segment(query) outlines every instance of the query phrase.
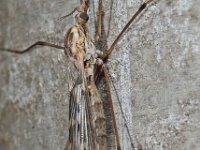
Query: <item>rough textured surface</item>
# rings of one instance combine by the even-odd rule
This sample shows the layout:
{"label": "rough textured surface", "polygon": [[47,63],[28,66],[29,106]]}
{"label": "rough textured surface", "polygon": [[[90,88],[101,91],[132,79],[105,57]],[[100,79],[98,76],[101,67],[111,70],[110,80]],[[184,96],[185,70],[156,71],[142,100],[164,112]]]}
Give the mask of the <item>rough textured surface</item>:
{"label": "rough textured surface", "polygon": [[[199,109],[200,89],[200,46],[199,42],[200,36],[200,11],[199,9],[200,1],[196,0],[190,0],[186,1],[178,0],[157,0],[137,19],[121,40],[110,58],[108,63],[111,79],[112,77],[113,92],[113,98],[123,150],[131,149],[129,136],[124,125],[124,119],[122,110],[124,115],[135,146],[139,142],[146,150],[198,150],[200,146],[200,107]],[[38,48],[32,52],[22,56],[0,52],[0,149],[11,150],[41,149],[56,150],[63,149],[67,138],[68,103],[67,70],[69,65],[68,61],[61,51],[47,48]],[[16,1],[12,0],[0,0],[0,47],[14,48],[19,49],[24,48],[38,40],[42,40],[62,45],[62,42],[65,31],[74,23],[72,16],[61,22],[57,21],[57,18],[71,11],[74,6],[77,6],[78,1],[69,0],[56,2],[52,0],[20,0]],[[106,40],[106,46],[110,45],[115,37],[142,2],[141,0],[109,0],[104,2],[105,18],[104,24],[105,32],[109,34]],[[96,0],[91,2],[91,18],[90,29],[94,29],[93,9],[96,5]],[[122,111],[119,106],[119,102],[121,103]]]}
{"label": "rough textured surface", "polygon": [[[129,30],[116,49],[112,56],[118,63],[113,70],[118,70],[113,72],[115,83],[119,97],[133,137],[134,141],[138,140],[144,149],[152,150],[173,149],[181,150],[192,149],[199,150],[200,124],[200,117],[199,102],[200,96],[199,92],[200,88],[200,60],[200,55],[199,51],[200,47],[199,41],[200,37],[200,33],[199,8],[198,10],[199,1],[166,0],[162,0],[148,8]],[[119,0],[113,9],[117,11],[113,16],[115,24],[117,29],[121,29],[129,17],[141,3],[141,1],[132,1],[128,0],[126,4]],[[124,149],[128,149],[126,134],[121,117],[119,117],[120,127]]]}
{"label": "rough textured surface", "polygon": [[[67,83],[67,73],[68,61],[63,52],[62,51],[48,48],[40,47],[29,53],[23,55],[19,55],[2,52],[0,54],[0,86],[1,84],[0,93],[0,150],[25,150],[29,149],[35,150],[50,149],[55,150],[64,149],[68,134],[68,100],[69,95]],[[21,0],[17,1],[11,0],[4,0],[0,2],[0,24],[1,28],[0,33],[0,47],[3,47],[17,49],[22,49],[39,40],[47,41],[62,45],[65,32],[73,23],[73,17],[70,18],[62,22],[57,21],[57,19],[71,10],[67,10],[66,8],[73,7],[76,3],[72,1],[65,1],[57,2],[53,1],[39,0],[30,1],[26,0]],[[71,22],[68,25],[67,21]]]}

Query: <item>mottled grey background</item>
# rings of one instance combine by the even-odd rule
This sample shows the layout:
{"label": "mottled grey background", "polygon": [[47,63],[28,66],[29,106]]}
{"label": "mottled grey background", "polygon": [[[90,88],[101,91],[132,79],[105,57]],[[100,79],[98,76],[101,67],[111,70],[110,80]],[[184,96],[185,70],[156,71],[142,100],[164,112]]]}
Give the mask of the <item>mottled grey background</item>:
{"label": "mottled grey background", "polygon": [[[110,76],[112,80],[113,98],[122,147],[123,150],[127,150],[131,149],[130,142],[124,123],[125,119],[133,140],[136,147],[137,142],[141,144],[145,150],[198,150],[200,146],[200,107],[199,109],[200,89],[200,1],[196,0],[156,0],[149,8],[145,10],[139,18],[134,22],[118,44],[107,64],[109,68]],[[0,149],[5,150],[46,150],[61,150],[64,148],[68,134],[68,107],[69,95],[67,81],[67,77],[69,62],[62,51],[51,48],[40,47],[27,54],[21,55],[12,54],[4,52],[0,52]],[[74,24],[73,15],[61,22],[56,19],[71,11],[78,4],[79,0],[62,0],[58,1],[48,0],[0,0],[0,47],[19,49],[23,49],[38,40],[46,41],[61,45],[63,44],[63,37],[68,28]],[[104,0],[104,24],[105,32],[108,36],[104,38],[105,47],[110,45],[116,36],[143,1],[141,0]],[[97,6],[97,0],[91,1],[90,18],[90,24],[91,36],[95,28],[94,21],[94,13]],[[122,110],[118,105],[121,104]]]}

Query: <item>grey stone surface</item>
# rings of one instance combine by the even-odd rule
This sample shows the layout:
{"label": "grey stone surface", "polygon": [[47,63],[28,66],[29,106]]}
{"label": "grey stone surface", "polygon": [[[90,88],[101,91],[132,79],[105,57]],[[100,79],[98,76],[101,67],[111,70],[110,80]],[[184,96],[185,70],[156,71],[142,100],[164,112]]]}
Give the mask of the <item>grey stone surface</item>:
{"label": "grey stone surface", "polygon": [[[186,1],[178,0],[158,0],[142,13],[142,14],[132,25],[123,37],[112,54],[107,64],[108,65],[113,87],[113,98],[122,147],[123,150],[131,149],[130,144],[130,139],[124,124],[124,115],[135,146],[139,143],[147,150],[198,150],[200,146],[200,107],[199,109],[200,89],[200,28],[199,9],[200,1],[196,0],[190,0]],[[14,149],[19,150],[35,149],[40,150],[46,149],[51,150],[60,150],[64,148],[68,133],[68,96],[67,75],[69,63],[63,52],[58,50],[41,47],[27,54],[19,55],[0,52],[0,149],[6,150],[10,150]],[[70,0],[65,1],[41,0],[20,0],[16,1],[12,0],[0,0],[0,47],[22,49],[38,40],[48,41],[62,46],[64,34],[70,26],[74,24],[73,17],[69,17],[62,22],[57,21],[57,18],[69,12],[78,4],[78,0],[74,1]],[[142,2],[141,0],[106,0],[104,4],[104,25],[105,31],[108,35],[105,42],[107,47],[109,46],[131,16],[135,12]],[[94,13],[96,6],[96,0],[91,2],[90,21],[90,29],[92,34],[94,30]],[[121,104],[122,110],[120,109],[119,104]]]}
{"label": "grey stone surface", "polygon": [[[63,52],[52,48],[38,47],[32,52],[22,55],[13,54],[1,52],[0,57],[0,112],[0,150],[28,150],[44,150],[42,149],[55,150],[64,149],[68,134],[68,107],[69,95],[67,83],[67,73],[68,61]],[[73,1],[61,1],[33,0],[35,1],[21,0],[17,1],[13,0],[2,0],[0,3],[0,43],[1,47],[17,49],[21,50],[39,40],[46,41],[57,44],[62,45],[63,41],[63,37],[66,31],[73,23],[73,17],[69,18],[61,23],[57,19],[72,10],[70,9],[77,4]]]}
{"label": "grey stone surface", "polygon": [[[155,5],[150,6],[128,31],[114,52],[111,59],[116,60],[117,65],[111,65],[110,71],[116,86],[119,97],[134,141],[138,141],[144,149],[151,150],[173,149],[180,150],[199,149],[200,138],[200,119],[199,102],[200,96],[199,92],[200,88],[200,52],[199,54],[200,46],[199,42],[200,38],[199,1],[163,0],[156,1]],[[123,25],[141,3],[141,1],[134,1],[128,0],[126,4],[118,0],[114,6],[116,11],[113,16],[113,21],[117,30],[122,28]],[[123,125],[123,119],[119,116],[119,121],[124,149],[129,149],[130,146],[127,144],[127,134]]]}

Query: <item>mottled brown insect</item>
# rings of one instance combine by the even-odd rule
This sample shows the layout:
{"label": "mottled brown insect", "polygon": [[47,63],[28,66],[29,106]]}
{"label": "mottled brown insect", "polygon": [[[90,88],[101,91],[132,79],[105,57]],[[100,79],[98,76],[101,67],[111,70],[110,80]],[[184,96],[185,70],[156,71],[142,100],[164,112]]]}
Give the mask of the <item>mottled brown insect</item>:
{"label": "mottled brown insect", "polygon": [[[1,49],[2,51],[6,51],[21,54],[25,53],[31,50],[37,45],[47,46],[52,47],[63,50],[70,60],[73,62],[79,73],[79,75],[77,79],[69,83],[71,88],[70,89],[69,124],[69,137],[66,143],[65,150],[108,150],[107,140],[106,125],[106,121],[102,102],[101,98],[97,89],[96,82],[99,74],[103,74],[103,75],[108,93],[107,97],[110,103],[111,112],[112,120],[112,126],[114,133],[113,140],[115,144],[115,149],[121,150],[119,137],[117,129],[111,95],[110,90],[108,71],[105,66],[104,63],[112,52],[122,35],[127,29],[136,17],[145,9],[147,5],[154,0],[148,0],[144,2],[119,34],[112,44],[108,50],[101,51],[96,48],[94,43],[98,42],[102,35],[102,0],[99,0],[98,17],[98,23],[97,32],[94,40],[89,36],[88,31],[87,24],[89,17],[87,13],[89,8],[90,0],[81,0],[79,7],[75,8],[73,12],[77,12],[76,18],[76,24],[69,29],[66,34],[64,40],[64,47],[47,42],[39,41],[22,51],[15,50],[9,49]],[[139,143],[138,149],[142,149],[142,147]],[[65,16],[60,19],[66,18]],[[73,72],[69,72],[70,75]],[[134,148],[133,143],[132,146]]]}

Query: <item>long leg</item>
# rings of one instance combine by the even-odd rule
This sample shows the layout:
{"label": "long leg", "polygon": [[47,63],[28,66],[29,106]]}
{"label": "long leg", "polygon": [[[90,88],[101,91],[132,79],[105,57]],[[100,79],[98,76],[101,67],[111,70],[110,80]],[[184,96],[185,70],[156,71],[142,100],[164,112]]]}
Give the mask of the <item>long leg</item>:
{"label": "long leg", "polygon": [[123,34],[129,27],[130,25],[141,12],[145,9],[147,5],[153,1],[154,0],[146,0],[140,7],[137,11],[132,17],[122,30],[112,44],[109,49],[104,52],[103,59],[106,59],[112,52],[117,43]]}
{"label": "long leg", "polygon": [[5,51],[13,53],[22,54],[30,51],[33,50],[34,47],[38,45],[42,46],[46,46],[55,48],[64,50],[66,48],[62,46],[61,46],[46,42],[42,41],[39,41],[33,44],[27,48],[21,51],[17,50],[10,49],[0,48],[1,51]]}
{"label": "long leg", "polygon": [[[122,108],[121,102],[119,100],[119,95],[116,93],[116,95],[119,105],[122,115],[122,116],[124,120],[124,124],[126,129],[131,143],[131,146],[134,150],[135,147],[133,143],[133,141],[129,130],[128,126],[126,122],[127,122],[125,116],[124,112]],[[110,89],[109,74],[108,70],[104,67],[106,66],[103,66],[102,69],[103,70],[106,82],[106,87],[108,84],[109,90],[107,91],[111,91]],[[114,84],[112,85],[115,91],[116,92],[116,88]],[[113,110],[113,116],[114,114],[114,108]],[[110,94],[110,96],[111,98],[111,93],[109,92]],[[112,99],[110,98],[110,99],[112,103]],[[139,148],[138,150],[140,150]],[[116,122],[115,123],[116,125]]]}
{"label": "long leg", "polygon": [[113,125],[116,138],[117,148],[117,150],[121,150],[120,142],[119,139],[119,135],[118,133],[116,121],[114,113],[114,109],[112,99],[111,93],[111,89],[109,81],[109,76],[107,68],[103,65],[102,68],[103,70],[103,74],[105,78],[104,77],[106,84],[107,92],[110,105],[111,109],[111,113],[113,120]]}
{"label": "long leg", "polygon": [[98,9],[98,17],[97,24],[98,22],[97,32],[95,36],[95,40],[97,41],[101,38],[102,34],[102,0],[99,0]]}

